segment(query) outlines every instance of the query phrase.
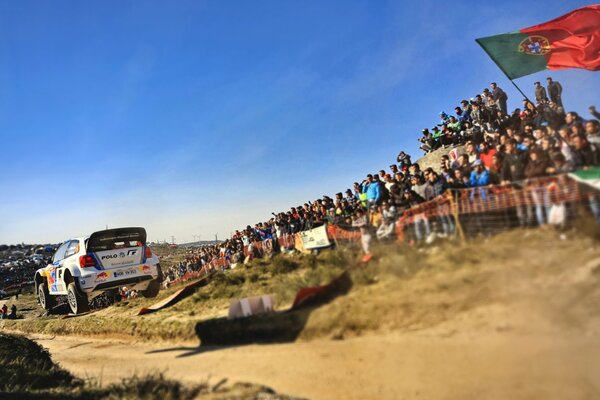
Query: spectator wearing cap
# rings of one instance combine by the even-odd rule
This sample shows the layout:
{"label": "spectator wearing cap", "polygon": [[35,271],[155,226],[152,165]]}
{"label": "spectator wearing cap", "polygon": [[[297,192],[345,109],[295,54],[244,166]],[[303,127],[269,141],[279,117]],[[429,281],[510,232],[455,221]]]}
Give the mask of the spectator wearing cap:
{"label": "spectator wearing cap", "polygon": [[480,96],[481,101],[482,99],[482,104],[487,108],[491,107],[489,102],[491,98],[492,100],[492,95],[489,90],[488,88],[484,88],[481,95]]}
{"label": "spectator wearing cap", "polygon": [[469,187],[476,187],[485,186],[489,184],[490,180],[490,176],[489,172],[485,167],[482,161],[478,159],[473,162],[473,169],[470,175],[469,182]]}
{"label": "spectator wearing cap", "polygon": [[442,146],[442,133],[438,127],[436,126],[435,125],[432,129],[431,138],[432,136],[432,147],[431,145],[432,150],[436,150],[438,148]]}
{"label": "spectator wearing cap", "polygon": [[551,101],[555,103],[559,106],[564,108],[562,101],[562,90],[563,90],[562,86],[558,81],[554,81],[551,77],[546,78],[547,84],[547,91],[549,95]]}
{"label": "spectator wearing cap", "polygon": [[501,111],[506,114],[507,112],[507,101],[508,97],[506,93],[499,87],[497,85],[494,81],[490,85],[490,86],[492,90],[492,97],[497,104],[498,104]]}
{"label": "spectator wearing cap", "polygon": [[440,114],[440,123],[437,125],[441,127],[443,125],[448,123],[449,117],[448,119],[448,114],[443,111],[441,111]]}
{"label": "spectator wearing cap", "polygon": [[433,150],[433,142],[432,135],[427,128],[425,128],[421,131],[423,135],[424,136],[418,139],[422,144],[420,147],[421,150],[423,150],[425,154],[426,154]]}
{"label": "spectator wearing cap", "polygon": [[405,189],[403,193],[401,202],[399,203],[399,207],[403,210],[410,209],[408,208],[414,207],[424,202],[424,199],[412,190],[410,189]]}
{"label": "spectator wearing cap", "polygon": [[541,84],[538,80],[534,83],[535,89],[535,97],[537,102],[540,103],[544,103],[548,101],[546,90]]}

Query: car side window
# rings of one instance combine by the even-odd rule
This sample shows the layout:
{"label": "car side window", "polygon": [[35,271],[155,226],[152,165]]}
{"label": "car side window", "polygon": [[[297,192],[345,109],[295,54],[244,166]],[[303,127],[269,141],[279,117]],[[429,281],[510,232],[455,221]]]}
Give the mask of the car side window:
{"label": "car side window", "polygon": [[66,242],[62,244],[55,253],[53,258],[53,262],[55,262],[59,261],[63,259],[67,249],[70,242]]}
{"label": "car side window", "polygon": [[70,241],[65,254],[64,258],[70,257],[71,256],[75,254],[79,251],[79,241],[77,240],[74,240]]}

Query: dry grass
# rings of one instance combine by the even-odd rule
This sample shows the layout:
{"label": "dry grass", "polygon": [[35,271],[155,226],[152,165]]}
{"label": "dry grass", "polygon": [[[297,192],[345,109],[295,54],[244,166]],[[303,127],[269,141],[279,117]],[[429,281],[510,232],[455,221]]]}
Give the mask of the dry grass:
{"label": "dry grass", "polygon": [[[377,331],[395,331],[432,329],[501,304],[504,310],[518,303],[527,302],[527,307],[542,307],[545,314],[552,314],[552,318],[572,318],[582,324],[597,317],[598,311],[590,301],[599,297],[597,284],[600,274],[589,274],[577,285],[571,282],[569,273],[586,274],[577,270],[600,257],[593,227],[582,233],[574,230],[562,232],[551,229],[517,230],[463,243],[456,240],[448,240],[424,248],[400,246],[393,244],[381,245],[374,248],[375,260],[365,267],[352,269],[354,286],[351,292],[311,312],[298,337],[305,340],[321,337],[342,338]],[[122,303],[86,316],[65,320],[54,318],[33,318],[23,321],[2,321],[0,325],[6,329],[57,334],[100,335],[114,337],[133,337],[143,340],[196,340],[195,327],[198,322],[225,316],[231,299],[266,294],[275,294],[277,309],[289,308],[298,289],[323,284],[338,276],[345,267],[358,267],[359,253],[350,249],[339,249],[314,255],[279,255],[270,260],[263,259],[216,276],[213,281],[188,298],[165,310],[142,317],[135,316],[139,309],[157,300],[137,299]],[[577,307],[568,307],[551,296],[558,291],[566,294],[561,299],[578,299]],[[578,293],[587,293],[587,297],[579,300]],[[170,290],[160,294],[161,298],[170,294]]]}

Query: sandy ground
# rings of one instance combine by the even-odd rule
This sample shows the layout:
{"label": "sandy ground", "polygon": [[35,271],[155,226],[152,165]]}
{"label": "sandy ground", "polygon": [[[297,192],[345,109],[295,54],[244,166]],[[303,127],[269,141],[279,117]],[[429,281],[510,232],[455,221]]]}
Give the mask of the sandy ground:
{"label": "sandy ground", "polygon": [[[78,376],[96,379],[104,384],[128,377],[133,373],[165,372],[167,376],[187,382],[216,382],[225,377],[232,383],[241,381],[267,385],[279,393],[314,399],[482,399],[516,400],[535,399],[600,399],[600,247],[586,238],[564,240],[556,234],[539,231],[501,235],[493,238],[493,246],[473,246],[469,250],[447,248],[427,255],[428,264],[415,276],[392,279],[383,275],[379,283],[360,287],[312,313],[304,331],[312,332],[295,343],[225,347],[196,347],[197,343],[140,343],[113,339],[29,335],[51,351],[54,360]],[[333,321],[340,321],[347,328],[341,336],[323,328]],[[377,329],[357,331],[348,328],[371,320],[377,322]]]}
{"label": "sandy ground", "polygon": [[224,377],[231,382],[244,381],[268,385],[280,393],[315,399],[540,399],[591,399],[600,397],[600,342],[597,336],[563,336],[517,335],[499,332],[471,336],[412,334],[387,334],[336,341],[327,340],[278,345],[255,345],[226,348],[212,347],[202,350],[192,345],[144,344],[72,337],[36,338],[39,343],[49,349],[55,361],[79,376],[100,380],[104,384],[138,373],[164,371],[167,376],[187,382],[215,382]]}

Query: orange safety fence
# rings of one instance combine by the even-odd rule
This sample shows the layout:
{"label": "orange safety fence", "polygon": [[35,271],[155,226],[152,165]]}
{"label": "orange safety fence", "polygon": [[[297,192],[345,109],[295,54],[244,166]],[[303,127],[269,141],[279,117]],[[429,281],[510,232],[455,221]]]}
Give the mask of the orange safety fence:
{"label": "orange safety fence", "polygon": [[[491,185],[480,187],[448,190],[443,194],[433,199],[403,211],[396,221],[395,230],[398,241],[403,241],[410,235],[419,240],[433,232],[456,235],[459,228],[474,226],[473,233],[485,225],[494,225],[498,229],[503,229],[507,226],[514,226],[517,218],[522,218],[525,213],[522,209],[547,208],[557,204],[568,204],[573,205],[598,197],[599,192],[589,186],[583,186],[567,175],[560,175],[516,182],[506,185]],[[228,268],[232,264],[229,259],[221,256],[204,265],[199,272],[188,272],[183,277],[176,279],[172,283],[184,282],[204,275],[211,271]],[[357,242],[362,237],[359,231],[346,229],[336,225],[330,225],[326,228],[329,241],[342,241]],[[256,241],[244,247],[244,256],[260,257],[274,253],[274,239],[268,239],[261,241]],[[277,245],[282,249],[296,249],[302,241],[298,233],[277,237]],[[548,216],[538,217],[547,221]]]}
{"label": "orange safety fence", "polygon": [[456,228],[466,221],[473,229],[473,233],[479,233],[476,228],[485,228],[485,225],[495,225],[496,230],[508,226],[535,224],[540,225],[548,222],[550,211],[553,206],[570,206],[569,217],[574,215],[573,205],[593,201],[599,192],[593,188],[579,183],[567,175],[551,176],[516,182],[506,185],[493,185],[461,189],[452,189],[433,199],[404,211],[397,221],[395,227],[398,240],[403,241],[411,230],[414,237],[418,240],[431,232],[442,230],[456,234]]}

